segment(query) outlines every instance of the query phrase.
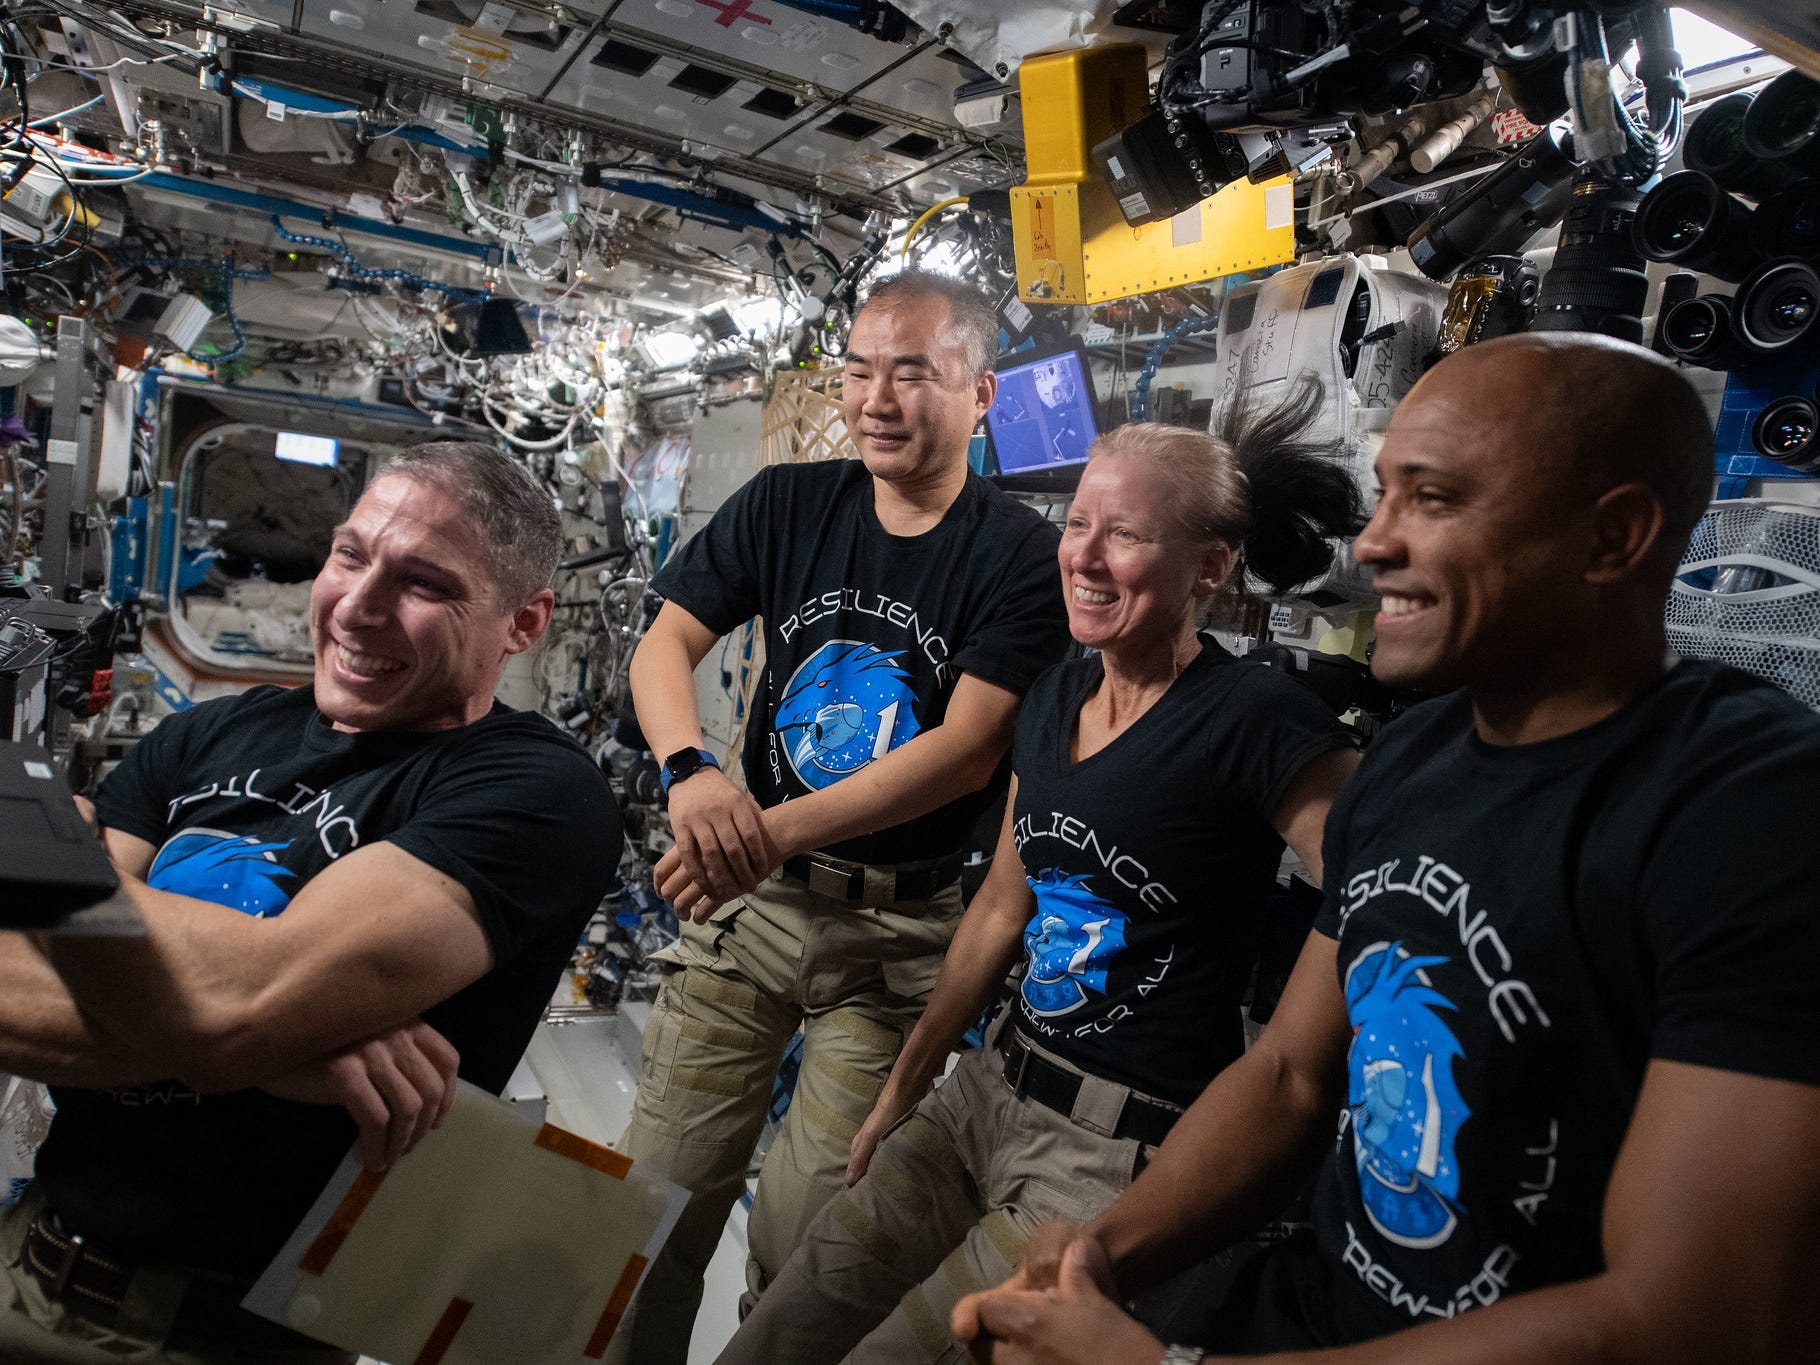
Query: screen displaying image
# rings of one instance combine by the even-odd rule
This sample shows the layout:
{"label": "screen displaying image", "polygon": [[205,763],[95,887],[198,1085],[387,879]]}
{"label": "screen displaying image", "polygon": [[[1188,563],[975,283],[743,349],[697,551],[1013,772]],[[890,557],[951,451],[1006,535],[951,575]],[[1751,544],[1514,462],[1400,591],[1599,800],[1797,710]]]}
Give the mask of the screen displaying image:
{"label": "screen displaying image", "polygon": [[998,369],[999,389],[986,419],[1001,473],[1012,474],[1078,464],[1086,460],[1088,447],[1098,434],[1094,414],[1094,397],[1082,354],[1076,349],[1019,363],[1002,363]]}
{"label": "screen displaying image", "polygon": [[276,436],[274,453],[278,459],[320,466],[335,466],[338,455],[338,441],[332,438],[280,431]]}

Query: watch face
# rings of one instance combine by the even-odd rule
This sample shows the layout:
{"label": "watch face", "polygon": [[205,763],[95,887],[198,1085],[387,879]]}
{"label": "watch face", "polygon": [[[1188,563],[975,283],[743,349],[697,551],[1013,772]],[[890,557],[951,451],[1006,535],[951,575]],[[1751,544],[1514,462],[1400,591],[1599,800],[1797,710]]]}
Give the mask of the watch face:
{"label": "watch face", "polygon": [[677,751],[665,760],[660,777],[660,785],[665,793],[677,782],[689,777],[705,767],[718,767],[711,756],[699,749],[691,748]]}

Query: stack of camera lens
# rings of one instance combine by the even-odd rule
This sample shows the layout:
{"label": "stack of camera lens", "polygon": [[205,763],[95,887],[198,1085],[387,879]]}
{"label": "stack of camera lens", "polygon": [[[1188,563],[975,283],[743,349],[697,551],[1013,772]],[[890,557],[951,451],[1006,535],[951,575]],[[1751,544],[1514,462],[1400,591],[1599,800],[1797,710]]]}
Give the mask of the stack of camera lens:
{"label": "stack of camera lens", "polygon": [[1637,344],[1642,338],[1642,314],[1649,294],[1644,260],[1633,240],[1635,223],[1641,214],[1638,191],[1588,168],[1575,174],[1554,257],[1541,283],[1530,331],[1575,331],[1600,333]]}
{"label": "stack of camera lens", "polygon": [[1680,300],[1662,314],[1659,333],[1663,346],[1684,362],[1720,370],[1800,369],[1802,392],[1786,393],[1767,402],[1751,426],[1756,451],[1806,472],[1820,473],[1819,419],[1812,376],[1820,351],[1820,126],[1820,83],[1791,70],[1754,95],[1729,95],[1703,110],[1686,133],[1682,171],[1662,179],[1641,202],[1634,225],[1635,246],[1646,257],[1738,285],[1733,296],[1711,293]]}

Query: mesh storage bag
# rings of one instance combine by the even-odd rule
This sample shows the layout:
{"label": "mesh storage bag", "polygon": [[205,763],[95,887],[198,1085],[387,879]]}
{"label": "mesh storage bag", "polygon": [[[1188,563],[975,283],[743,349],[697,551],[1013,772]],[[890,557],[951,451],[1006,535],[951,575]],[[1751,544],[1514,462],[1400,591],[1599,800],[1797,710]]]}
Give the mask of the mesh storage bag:
{"label": "mesh storage bag", "polygon": [[1713,659],[1748,671],[1778,685],[1811,708],[1820,709],[1820,507],[1754,499],[1715,502],[1694,530],[1667,602],[1666,625],[1669,644],[1683,656]]}

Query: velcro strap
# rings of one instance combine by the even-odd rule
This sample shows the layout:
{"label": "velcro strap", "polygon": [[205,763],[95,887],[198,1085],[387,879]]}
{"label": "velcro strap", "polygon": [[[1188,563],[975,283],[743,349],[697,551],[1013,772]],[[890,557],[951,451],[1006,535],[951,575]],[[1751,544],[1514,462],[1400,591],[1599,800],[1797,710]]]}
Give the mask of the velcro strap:
{"label": "velcro strap", "polygon": [[684,993],[709,1002],[741,1009],[750,1009],[757,1004],[758,992],[752,986],[720,976],[711,971],[697,967],[691,967],[682,974],[682,988]]}
{"label": "velcro strap", "polygon": [[919,1284],[912,1287],[900,1302],[899,1307],[911,1335],[927,1359],[938,1359],[955,1344],[946,1320],[929,1303],[923,1287]]}
{"label": "velcro strap", "polygon": [[810,1097],[799,1094],[793,1102],[792,1109],[802,1111],[801,1117],[816,1127],[849,1144],[858,1133],[860,1125]]}
{"label": "velcro strap", "polygon": [[748,1088],[742,1077],[687,1065],[677,1065],[672,1068],[671,1079],[677,1086],[702,1093],[717,1094],[733,1098],[741,1097]]}
{"label": "velcro strap", "polygon": [[913,1217],[921,1217],[931,1209],[932,1197],[881,1145],[874,1154],[867,1171],[868,1178],[886,1197]]}
{"label": "velcro strap", "polygon": [[872,1217],[859,1207],[853,1199],[839,1193],[830,1204],[833,1218],[852,1239],[876,1259],[885,1264],[894,1264],[898,1247],[895,1239],[886,1234]]}
{"label": "velcro strap", "polygon": [[844,1090],[869,1102],[876,1100],[883,1087],[884,1082],[882,1078],[828,1056],[818,1051],[812,1058],[810,1064],[813,1070],[825,1077]]}
{"label": "velcro strap", "polygon": [[[988,1213],[978,1225],[982,1233],[1002,1258],[1008,1271],[1014,1270],[1019,1266],[1028,1239],[1019,1232],[1007,1210],[999,1207]],[[973,1292],[972,1288],[962,1292]]]}

